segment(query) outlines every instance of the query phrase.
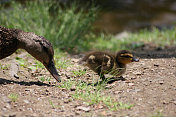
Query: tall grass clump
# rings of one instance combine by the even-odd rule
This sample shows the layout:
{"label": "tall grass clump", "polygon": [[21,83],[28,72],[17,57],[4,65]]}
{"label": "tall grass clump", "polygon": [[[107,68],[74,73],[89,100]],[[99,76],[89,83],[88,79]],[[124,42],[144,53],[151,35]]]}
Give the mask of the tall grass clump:
{"label": "tall grass clump", "polygon": [[120,38],[117,36],[112,35],[108,34],[108,35],[103,34],[103,33],[98,36],[91,36],[94,38],[95,42],[91,44],[94,49],[102,50],[106,50],[115,51],[122,49],[135,49],[144,45],[148,43],[150,43],[154,44],[159,47],[172,46],[176,45],[176,28],[170,29],[166,29],[160,30],[156,28],[154,28],[150,31],[145,29],[138,32],[133,33],[127,32],[126,36],[121,38]]}
{"label": "tall grass clump", "polygon": [[[55,4],[55,1],[51,1],[40,0],[36,1],[26,1],[23,5],[19,3],[14,1],[12,2],[10,7],[3,7],[1,4],[0,19],[0,24],[3,26],[10,28],[18,28],[27,31],[33,32],[39,35],[43,36],[52,42],[53,45],[59,49],[67,50],[67,51],[71,50],[75,50],[78,51],[82,49],[86,48],[87,42],[86,34],[88,34],[91,28],[91,24],[92,24],[96,17],[97,8],[93,6],[89,7],[88,6],[84,7],[78,7],[78,3],[74,2],[69,6],[66,6],[62,7],[57,4]],[[50,9],[55,9],[54,11]],[[54,8],[57,7],[57,9]]]}

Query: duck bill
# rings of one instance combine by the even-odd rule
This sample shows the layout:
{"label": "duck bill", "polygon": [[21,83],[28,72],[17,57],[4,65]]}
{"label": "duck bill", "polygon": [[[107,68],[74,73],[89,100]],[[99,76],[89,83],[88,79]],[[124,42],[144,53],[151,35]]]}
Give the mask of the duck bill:
{"label": "duck bill", "polygon": [[45,66],[47,69],[55,79],[59,82],[61,82],[61,80],[56,68],[54,63],[53,60],[49,63],[49,64]]}
{"label": "duck bill", "polygon": [[139,62],[139,59],[134,57],[132,58],[132,62]]}

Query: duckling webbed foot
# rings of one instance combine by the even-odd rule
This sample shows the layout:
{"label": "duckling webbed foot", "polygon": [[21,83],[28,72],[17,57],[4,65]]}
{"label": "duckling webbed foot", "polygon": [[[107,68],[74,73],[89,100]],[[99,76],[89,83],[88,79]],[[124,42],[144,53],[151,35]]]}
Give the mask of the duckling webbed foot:
{"label": "duckling webbed foot", "polygon": [[126,79],[122,76],[118,76],[120,77],[112,77],[112,79],[116,79],[117,81],[122,80],[120,81],[125,81]]}
{"label": "duckling webbed foot", "polygon": [[108,84],[112,84],[113,82],[121,80],[121,81],[125,81],[125,78],[121,76],[119,77],[115,77],[109,78],[107,82]]}

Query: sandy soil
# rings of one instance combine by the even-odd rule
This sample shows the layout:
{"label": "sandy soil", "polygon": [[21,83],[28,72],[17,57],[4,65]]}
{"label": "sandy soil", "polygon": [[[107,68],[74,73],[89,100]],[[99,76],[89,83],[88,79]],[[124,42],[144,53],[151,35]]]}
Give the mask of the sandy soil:
{"label": "sandy soil", "polygon": [[[176,52],[173,48],[173,51],[168,51],[171,53],[168,53],[163,50],[158,50],[152,54],[149,51],[146,55],[144,51],[138,52],[137,54],[140,58],[140,62],[128,65],[127,72],[123,76],[124,80],[119,80],[107,85],[108,89],[103,92],[111,96],[120,102],[134,104],[134,106],[130,109],[120,109],[116,111],[111,111],[105,106],[99,104],[95,104],[88,106],[81,100],[71,98],[73,93],[74,95],[75,90],[69,90],[62,88],[58,88],[55,79],[50,76],[46,69],[32,71],[27,68],[20,67],[18,73],[19,78],[12,77],[10,74],[13,68],[11,64],[15,65],[18,63],[13,59],[17,56],[26,55],[26,53],[14,54],[11,56],[0,61],[0,65],[11,65],[6,69],[0,70],[0,115],[3,117],[51,117],[66,116],[70,117],[77,116],[83,117],[84,116],[94,116],[92,117],[101,116],[134,117],[149,117],[155,115],[159,113],[167,117],[176,117],[176,57]],[[59,70],[60,75],[63,80],[67,80],[71,75],[71,70],[84,68],[84,66],[80,66],[77,62],[81,59],[76,55],[68,57],[71,59],[73,66],[68,67],[67,69],[63,69]],[[96,74],[89,70],[85,74],[78,79],[89,82],[93,80],[92,75],[94,75],[94,78],[99,78]],[[40,82],[38,76],[46,76],[51,78],[51,81]],[[18,95],[17,101],[12,101],[8,96],[13,93]],[[33,58],[29,57],[24,57],[29,63],[33,64]],[[163,55],[162,51],[166,55],[161,57],[156,55]]]}

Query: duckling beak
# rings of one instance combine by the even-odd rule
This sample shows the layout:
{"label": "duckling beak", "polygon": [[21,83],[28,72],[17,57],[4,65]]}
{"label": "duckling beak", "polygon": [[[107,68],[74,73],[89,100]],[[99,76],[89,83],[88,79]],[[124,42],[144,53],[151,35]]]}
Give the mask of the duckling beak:
{"label": "duckling beak", "polygon": [[139,59],[134,57],[132,58],[132,62],[139,62]]}
{"label": "duckling beak", "polygon": [[46,67],[47,69],[55,79],[59,82],[61,82],[61,80],[56,68],[54,64],[53,59]]}

